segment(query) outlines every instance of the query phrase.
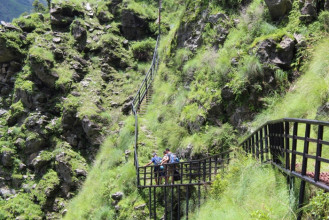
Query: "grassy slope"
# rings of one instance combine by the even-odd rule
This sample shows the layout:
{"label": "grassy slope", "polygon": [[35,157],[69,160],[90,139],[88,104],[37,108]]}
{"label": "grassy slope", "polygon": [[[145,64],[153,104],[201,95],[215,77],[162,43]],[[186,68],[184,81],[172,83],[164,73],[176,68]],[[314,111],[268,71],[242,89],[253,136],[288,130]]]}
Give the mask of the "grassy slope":
{"label": "grassy slope", "polygon": [[[226,124],[220,128],[213,126],[204,126],[201,131],[189,134],[187,130],[178,124],[183,120],[205,114],[201,110],[192,106],[192,100],[200,100],[207,108],[208,104],[206,88],[217,89],[224,85],[211,83],[211,75],[229,79],[226,84],[233,88],[237,93],[242,90],[251,75],[257,73],[257,60],[255,61],[248,54],[249,47],[264,39],[298,32],[308,36],[310,32],[318,33],[321,25],[318,21],[308,27],[299,23],[298,13],[295,9],[291,15],[288,23],[277,25],[268,22],[268,12],[261,1],[255,0],[247,10],[247,14],[240,16],[233,13],[232,18],[240,18],[241,23],[237,27],[232,28],[225,44],[218,52],[209,51],[207,47],[199,49],[195,58],[187,51],[183,49],[176,51],[174,47],[175,34],[185,13],[188,9],[183,5],[179,8],[174,8],[169,0],[164,2],[164,9],[175,9],[176,13],[172,14],[171,18],[177,17],[181,19],[171,19],[168,15],[164,17],[171,28],[167,36],[162,37],[161,48],[163,61],[154,85],[155,93],[153,97],[153,104],[149,106],[149,112],[139,120],[145,129],[140,129],[140,142],[144,144],[139,153],[141,164],[148,162],[150,152],[154,150],[160,151],[164,148],[170,146],[175,150],[179,147],[183,148],[192,142],[194,146],[194,154],[202,152],[211,152],[210,147],[214,142],[221,143],[219,138],[213,137],[225,137],[224,141],[228,139],[227,134],[233,134],[233,130],[230,125]],[[103,146],[86,182],[78,197],[73,200],[69,207],[66,219],[83,218],[93,218],[97,219],[118,217],[118,219],[129,219],[141,215],[133,207],[146,201],[140,193],[134,188],[135,174],[132,165],[132,157],[129,158],[130,163],[117,162],[126,148],[132,150],[133,118],[128,118],[125,122],[125,126],[121,131],[119,136],[110,138]],[[246,207],[242,200],[238,207],[234,201],[227,199],[229,194],[225,193],[222,202],[226,201],[224,207],[234,208],[236,216],[268,215],[274,218],[293,216],[287,205],[289,201],[289,195],[282,181],[271,168],[264,168],[249,161],[247,168],[243,169],[241,164],[235,164],[243,174],[240,179],[236,177],[230,177],[232,181],[236,181],[234,186],[239,189],[235,192],[233,187],[228,189],[228,193],[233,193],[237,198],[247,197],[254,201],[256,205],[256,209],[248,207],[242,210],[238,210],[240,206]],[[283,98],[278,98],[290,86],[286,79],[282,81],[282,89],[274,96],[267,94],[265,98],[269,107],[264,111],[258,109],[259,115],[252,124],[253,128],[259,126],[264,120],[282,117],[314,117],[317,107],[323,103],[327,88],[326,80],[309,85],[310,78],[318,81],[320,77],[316,75],[314,71],[306,71],[298,82],[293,83],[292,88],[296,85],[296,89],[290,92]],[[200,80],[192,83],[192,89],[186,89],[181,82],[192,67],[200,74],[196,77]],[[124,192],[124,198],[119,204],[122,210],[116,215],[111,203],[110,195],[120,190]],[[199,215],[203,217],[208,209],[215,210],[214,215],[222,215],[221,210],[216,210],[215,204],[220,199],[216,198],[208,203]],[[307,105],[301,106],[292,101],[298,97],[302,99],[308,93],[302,88],[307,88],[309,92],[320,95],[311,96]],[[231,67],[230,59],[237,56],[242,60],[237,68]],[[254,195],[255,189],[261,189],[266,195],[267,201]],[[275,203],[273,210],[271,196],[277,196],[282,199],[282,204]],[[278,113],[280,109],[275,103],[287,103],[280,106],[288,106],[287,111]],[[321,57],[327,54],[325,49],[320,49],[328,44],[324,42],[316,50],[322,53]],[[247,173],[256,171],[257,179],[253,182]],[[243,190],[245,186],[244,181],[253,184],[248,190]],[[314,58],[310,66],[317,65],[319,58]],[[213,13],[223,10],[217,7],[211,9]],[[256,64],[256,70],[254,65],[248,65],[250,60]],[[265,191],[274,186],[273,191]],[[276,178],[280,180],[276,183],[274,182]],[[261,182],[264,177],[267,181]],[[211,68],[205,68],[212,64]],[[196,84],[202,84],[198,88]],[[254,164],[255,170],[251,169]],[[265,203],[263,207],[259,204]]]}
{"label": "grassy slope", "polygon": [[294,206],[294,196],[290,197],[285,180],[282,174],[276,171],[269,165],[262,165],[251,158],[247,158],[244,156],[239,156],[238,159],[233,161],[224,175],[218,175],[217,178],[212,187],[211,196],[202,206],[200,210],[193,215],[192,215],[191,219],[202,219],[204,220],[217,219],[294,219],[294,214],[290,206]]}

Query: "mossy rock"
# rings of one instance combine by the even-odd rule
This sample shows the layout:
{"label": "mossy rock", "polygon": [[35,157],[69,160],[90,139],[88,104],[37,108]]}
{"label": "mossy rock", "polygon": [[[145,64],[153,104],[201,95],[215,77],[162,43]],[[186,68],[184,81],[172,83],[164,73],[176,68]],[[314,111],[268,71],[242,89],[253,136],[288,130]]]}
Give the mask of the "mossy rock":
{"label": "mossy rock", "polygon": [[60,182],[60,180],[57,174],[54,170],[49,170],[42,178],[38,183],[36,188],[32,191],[32,195],[36,198],[40,205],[44,207],[49,205],[52,204],[52,198],[53,200],[55,194],[58,189]]}
{"label": "mossy rock", "polygon": [[12,31],[13,32],[0,32],[0,63],[11,62],[9,61],[16,60],[20,60],[24,57],[25,53],[22,49],[23,42],[20,38],[20,34],[21,33]]}
{"label": "mossy rock", "polygon": [[22,17],[22,16],[18,18],[13,20],[13,24],[15,24],[21,28],[24,31],[29,33],[33,31],[37,28],[42,28],[44,25],[44,15],[40,13],[35,13]]}
{"label": "mossy rock", "polygon": [[24,193],[20,193],[15,197],[6,201],[2,201],[2,199],[0,199],[0,219],[26,219],[30,220],[34,219],[36,220],[40,220],[42,219],[44,215],[39,205],[35,204],[29,195]]}

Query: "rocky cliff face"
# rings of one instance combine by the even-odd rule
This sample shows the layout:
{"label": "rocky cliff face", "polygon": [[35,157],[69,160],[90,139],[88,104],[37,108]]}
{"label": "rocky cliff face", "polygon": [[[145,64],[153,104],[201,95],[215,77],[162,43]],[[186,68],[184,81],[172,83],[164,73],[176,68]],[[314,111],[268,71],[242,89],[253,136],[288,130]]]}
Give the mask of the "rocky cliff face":
{"label": "rocky cliff face", "polygon": [[[141,40],[155,34],[147,27],[154,19],[130,9],[120,1],[107,1],[94,6],[87,3],[76,4],[69,2],[51,4],[50,14],[33,14],[14,20],[12,24],[3,22],[0,28],[0,203],[1,209],[0,216],[5,218],[28,217],[39,219],[46,219],[58,218],[63,214],[66,201],[74,196],[88,174],[89,166],[92,162],[100,145],[108,134],[118,131],[111,125],[117,124],[121,114],[121,107],[130,101],[126,99],[138,85],[128,79],[139,79],[142,75],[130,50],[131,40]],[[19,204],[30,204],[33,208],[11,213],[10,201],[15,200]],[[137,35],[134,28],[139,28]]]}

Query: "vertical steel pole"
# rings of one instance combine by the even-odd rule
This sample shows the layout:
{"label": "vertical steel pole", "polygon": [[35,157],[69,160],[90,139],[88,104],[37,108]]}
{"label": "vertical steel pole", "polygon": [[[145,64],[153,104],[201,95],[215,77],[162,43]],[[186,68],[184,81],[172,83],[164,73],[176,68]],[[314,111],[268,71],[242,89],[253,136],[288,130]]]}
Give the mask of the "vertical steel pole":
{"label": "vertical steel pole", "polygon": [[186,220],[188,220],[188,215],[189,201],[189,186],[187,186],[186,189]]}
{"label": "vertical steel pole", "polygon": [[174,186],[171,186],[171,220],[173,220],[173,200]]}
{"label": "vertical steel pole", "polygon": [[150,186],[149,188],[149,215],[151,220],[152,216],[152,192],[151,194],[152,190]]}
{"label": "vertical steel pole", "polygon": [[263,143],[263,128],[261,128],[260,131],[260,147],[261,161],[262,163],[264,160],[264,156],[263,152],[264,154]]}
{"label": "vertical steel pole", "polygon": [[266,161],[269,159],[268,154],[269,150],[267,149],[269,148],[268,143],[269,143],[268,140],[269,140],[268,135],[268,125],[265,125],[264,127],[265,131],[264,129],[265,143],[265,149],[266,157]]}
{"label": "vertical steel pole", "polygon": [[296,122],[294,122],[293,129],[293,133],[292,148],[292,152],[291,167],[290,166],[291,170],[291,171],[295,171],[296,163],[296,157],[297,141],[298,127],[298,123]]}
{"label": "vertical steel pole", "polygon": [[154,198],[153,197],[154,203],[154,207],[153,205],[154,209],[153,213],[154,215],[154,219],[156,220],[156,187],[153,187],[153,192],[154,190],[153,194]]}
{"label": "vertical steel pole", "polygon": [[[302,166],[302,170],[301,174],[302,176],[306,175],[307,167],[307,162],[308,160],[306,156],[307,156],[309,148],[309,140],[308,140],[310,136],[310,129],[311,125],[310,124],[306,124],[305,135],[304,142],[303,159]],[[305,180],[301,180],[300,190],[299,195],[299,203],[298,207],[300,211],[299,211],[297,220],[298,219],[299,220],[302,218],[302,209],[301,209],[304,203],[304,198],[306,181]]]}
{"label": "vertical steel pole", "polygon": [[290,148],[289,143],[289,122],[286,121],[285,124],[284,135],[285,133],[285,157],[286,159],[285,164],[285,168],[289,170],[290,168],[290,153],[288,152]]}
{"label": "vertical steel pole", "polygon": [[318,127],[317,144],[316,159],[315,170],[315,174],[314,179],[315,181],[319,181],[320,171],[321,167],[321,163],[320,158],[322,154],[322,144],[321,142],[323,138],[323,125],[319,125]]}
{"label": "vertical steel pole", "polygon": [[164,196],[165,208],[164,219],[167,220],[167,197],[166,188],[168,187],[164,186]]}
{"label": "vertical steel pole", "polygon": [[180,186],[178,186],[178,202],[177,215],[177,219],[179,220],[180,218],[180,199],[181,201],[180,194]]}

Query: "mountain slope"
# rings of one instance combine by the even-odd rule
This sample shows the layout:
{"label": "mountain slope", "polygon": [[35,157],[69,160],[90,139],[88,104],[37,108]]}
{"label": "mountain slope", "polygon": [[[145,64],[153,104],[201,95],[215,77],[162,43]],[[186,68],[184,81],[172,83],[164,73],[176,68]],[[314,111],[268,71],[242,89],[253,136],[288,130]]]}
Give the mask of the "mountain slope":
{"label": "mountain slope", "polygon": [[[15,18],[20,17],[18,16],[25,12],[31,12],[33,7],[32,6],[33,0],[1,0],[0,3],[0,21],[2,20],[8,22]],[[39,0],[45,5],[46,5],[46,1],[44,0]]]}

